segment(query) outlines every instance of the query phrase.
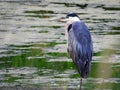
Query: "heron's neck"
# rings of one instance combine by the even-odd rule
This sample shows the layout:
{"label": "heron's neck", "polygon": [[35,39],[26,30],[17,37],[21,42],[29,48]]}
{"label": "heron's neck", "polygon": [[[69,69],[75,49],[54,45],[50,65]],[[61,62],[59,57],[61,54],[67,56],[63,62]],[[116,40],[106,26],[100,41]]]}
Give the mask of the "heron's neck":
{"label": "heron's neck", "polygon": [[73,23],[74,22],[79,21],[81,20],[77,17],[69,17],[69,21]]}
{"label": "heron's neck", "polygon": [[75,22],[81,22],[79,18],[77,17],[69,17],[65,27],[66,27],[66,30],[69,26],[70,25]]}

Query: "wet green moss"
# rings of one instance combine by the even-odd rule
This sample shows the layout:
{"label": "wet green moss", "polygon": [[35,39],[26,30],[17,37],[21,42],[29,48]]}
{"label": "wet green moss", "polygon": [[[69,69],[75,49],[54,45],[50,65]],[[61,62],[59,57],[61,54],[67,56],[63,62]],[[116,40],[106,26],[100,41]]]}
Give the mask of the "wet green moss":
{"label": "wet green moss", "polygon": [[102,50],[100,53],[100,50],[99,52],[95,52],[94,51],[93,56],[100,56],[102,54]]}
{"label": "wet green moss", "polygon": [[109,55],[113,53],[116,53],[116,51],[112,49],[109,49],[105,48],[107,49],[102,49],[102,51],[96,52],[93,53],[93,56],[96,56],[107,55],[105,54]]}
{"label": "wet green moss", "polygon": [[54,78],[63,78],[65,76],[54,76]]}
{"label": "wet green moss", "polygon": [[110,35],[116,35],[120,34],[120,32],[118,31],[114,32],[108,32],[105,34]]}
{"label": "wet green moss", "polygon": [[67,7],[75,7],[76,5],[72,3],[65,3],[63,4]]}
{"label": "wet green moss", "polygon": [[104,18],[98,19],[94,18],[93,21],[100,21],[105,23],[106,21],[106,23],[108,22],[112,22],[116,19],[102,19]]}
{"label": "wet green moss", "polygon": [[9,45],[9,47],[14,47],[21,48],[26,47],[30,47],[33,46],[29,44],[19,45],[11,45],[13,44]]}
{"label": "wet green moss", "polygon": [[63,62],[50,62],[46,63],[46,68],[52,69],[53,70],[57,70],[59,72],[63,72],[63,71],[71,69],[71,67],[74,67],[75,68],[74,64],[71,62],[61,61]]}
{"label": "wet green moss", "polygon": [[69,57],[67,53],[54,52],[50,52],[46,54],[54,57]]}
{"label": "wet green moss", "polygon": [[31,49],[27,49],[27,53],[25,49],[25,52],[24,50],[20,51],[23,53],[16,55],[12,56],[11,54],[11,56],[3,57],[0,58],[0,62],[1,61],[5,62],[2,64],[0,64],[0,68],[4,68],[15,67],[19,67],[30,66],[34,66],[34,63],[30,62],[32,61],[27,61],[29,60],[28,57],[32,57],[41,56],[43,55],[42,50],[38,49],[37,49],[29,48]]}
{"label": "wet green moss", "polygon": [[82,9],[87,7],[89,5],[87,4],[80,4],[76,3],[78,4],[74,3],[67,3],[57,2],[53,2],[51,3],[58,4],[62,4],[66,6],[64,7],[78,7],[82,8]]}
{"label": "wet green moss", "polygon": [[14,82],[18,79],[22,79],[22,77],[14,77],[9,74],[6,74],[5,77],[6,78],[8,79],[4,80],[4,82],[10,83]]}
{"label": "wet green moss", "polygon": [[[77,71],[77,69],[73,62],[61,61],[59,61],[49,62],[49,59],[54,58],[52,59],[56,58],[65,57],[69,57],[67,53],[58,52],[54,52],[44,53],[41,48],[48,48],[53,47],[58,44],[63,44],[66,42],[48,42],[44,43],[38,43],[27,45],[10,45],[11,49],[17,48],[17,50],[21,50],[21,53],[15,56],[13,56],[1,57],[0,60],[4,62],[5,63],[0,64],[0,69],[5,68],[7,72],[8,70],[9,72],[9,68],[15,68],[30,67],[34,67],[38,69],[38,72],[34,73],[40,76],[49,76],[53,75],[57,73],[62,73],[68,70],[75,70],[76,72],[75,74],[72,74],[68,77],[71,78],[79,78],[80,76],[78,72]],[[113,73],[111,73],[110,78],[120,78],[120,73],[119,75],[120,70],[119,67],[119,63],[115,64],[110,63],[92,62],[90,74],[89,72],[88,77],[93,78],[108,78],[108,74],[107,76],[105,72],[103,72],[103,69],[105,68],[99,69],[99,65],[106,66],[108,66],[109,67],[104,69],[106,69],[105,71],[109,70],[109,71]],[[105,85],[101,84],[96,84],[96,81],[95,83],[93,79],[92,81],[88,81],[88,83],[84,83],[83,86],[85,86],[85,89],[88,90],[89,90],[91,86],[91,89],[95,88],[99,88],[104,87],[101,89],[108,89],[109,86],[113,88],[117,87],[118,86],[117,84],[115,85],[109,83],[105,83]],[[102,49],[102,51],[96,52],[92,55],[97,56],[105,55],[110,56],[112,54],[116,53],[114,49]],[[22,77],[14,77],[7,75],[8,79],[2,82],[10,82],[8,83],[17,82],[15,81],[24,77],[24,74],[20,76]],[[62,78],[65,76],[56,76],[53,78]],[[27,48],[26,50],[22,50],[20,49],[23,48]],[[12,53],[14,52],[9,52],[9,54]],[[33,47],[37,47],[38,48],[33,48]],[[48,57],[45,56],[50,56],[50,58]],[[99,74],[100,72],[100,76]],[[117,82],[119,82],[118,80]],[[45,71],[47,72],[44,72]]]}
{"label": "wet green moss", "polygon": [[104,7],[104,4],[100,4],[95,7],[95,8],[99,8]]}
{"label": "wet green moss", "polygon": [[61,33],[61,35],[65,35],[65,33]]}
{"label": "wet green moss", "polygon": [[95,90],[95,85],[96,85],[93,81],[91,82],[92,81],[87,81],[87,82],[82,84],[85,88],[83,89],[88,90]]}
{"label": "wet green moss", "polygon": [[61,26],[49,26],[49,28],[53,28],[58,29],[56,28],[61,28]]}
{"label": "wet green moss", "polygon": [[113,30],[120,30],[120,27],[118,26],[119,27],[115,26],[117,27],[112,27]]}
{"label": "wet green moss", "polygon": [[51,47],[53,47],[59,43],[56,42],[48,42],[46,45],[46,46]]}
{"label": "wet green moss", "polygon": [[80,78],[80,75],[78,74],[74,74],[70,75],[70,78]]}
{"label": "wet green moss", "polygon": [[47,44],[45,43],[37,43],[33,44],[33,46],[38,47],[46,48],[47,46]]}
{"label": "wet green moss", "polygon": [[0,30],[0,32],[7,32],[9,30]]}
{"label": "wet green moss", "polygon": [[111,49],[105,48],[107,49],[103,49],[102,54],[104,56],[109,56],[117,52],[113,49]]}
{"label": "wet green moss", "polygon": [[53,28],[58,29],[56,28],[61,28],[61,26],[31,26],[31,28],[39,28],[44,27]]}
{"label": "wet green moss", "polygon": [[96,84],[95,90],[96,88],[99,89],[111,89],[112,87],[112,83],[108,83],[110,82],[106,83],[102,82],[104,83]]}
{"label": "wet green moss", "polygon": [[42,14],[54,14],[54,12],[53,11],[45,10],[34,10],[32,11],[26,11],[23,13],[29,13]]}
{"label": "wet green moss", "polygon": [[53,47],[58,44],[65,44],[65,42],[50,42],[46,43],[46,46],[49,47]]}
{"label": "wet green moss", "polygon": [[33,46],[38,47],[43,47],[41,48],[45,47],[43,48],[53,47],[58,44],[66,44],[66,42],[47,42],[45,43],[41,43],[33,44]]}
{"label": "wet green moss", "polygon": [[[29,26],[32,28],[38,28],[42,26],[40,26]],[[45,27],[45,26],[44,25],[44,27]]]}
{"label": "wet green moss", "polygon": [[39,33],[48,33],[48,31],[44,31],[46,30],[42,31],[39,31]]}
{"label": "wet green moss", "polygon": [[[112,86],[112,90],[120,90],[120,85],[119,87],[120,83],[113,83]],[[120,81],[119,80],[119,82],[120,82]]]}
{"label": "wet green moss", "polygon": [[53,16],[45,15],[26,15],[24,16],[29,17],[42,18],[49,18]]}
{"label": "wet green moss", "polygon": [[119,7],[103,7],[103,9],[108,10],[112,10],[119,11],[120,9]]}
{"label": "wet green moss", "polygon": [[116,63],[118,64],[113,64],[112,71],[112,77],[116,78],[120,78],[120,72],[119,74],[120,70],[120,63]]}

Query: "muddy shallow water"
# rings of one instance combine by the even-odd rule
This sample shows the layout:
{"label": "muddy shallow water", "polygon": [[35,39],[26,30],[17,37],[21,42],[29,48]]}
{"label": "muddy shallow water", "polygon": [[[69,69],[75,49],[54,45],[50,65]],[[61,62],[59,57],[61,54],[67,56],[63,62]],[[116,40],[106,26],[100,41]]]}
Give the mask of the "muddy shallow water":
{"label": "muddy shallow water", "polygon": [[70,12],[76,12],[81,17],[81,21],[85,22],[89,29],[91,33],[93,39],[94,51],[92,64],[91,71],[87,79],[83,79],[83,83],[82,88],[84,90],[120,90],[120,40],[119,42],[120,36],[120,1],[118,0],[76,0],[60,0],[62,1],[56,0],[14,0],[0,0],[0,90],[79,90],[79,76],[75,66],[67,53],[66,46],[66,40],[64,34],[64,27],[65,23],[59,22],[55,19],[66,15],[66,14]]}

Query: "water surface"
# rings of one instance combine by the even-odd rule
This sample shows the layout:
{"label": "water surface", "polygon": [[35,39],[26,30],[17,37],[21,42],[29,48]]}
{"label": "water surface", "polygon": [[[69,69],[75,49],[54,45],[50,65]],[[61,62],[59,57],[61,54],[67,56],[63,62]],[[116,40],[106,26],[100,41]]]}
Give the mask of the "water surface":
{"label": "water surface", "polygon": [[89,29],[91,33],[93,39],[94,51],[92,64],[91,71],[87,79],[83,79],[83,87],[82,85],[83,90],[120,90],[120,40],[119,42],[120,36],[120,0],[107,0],[103,1],[95,0],[71,0],[67,3],[66,0],[43,0],[39,1],[35,0],[0,0],[0,90],[4,90],[8,89],[15,90],[57,90],[79,90],[79,76],[75,66],[67,53],[66,46],[66,40],[64,34],[64,27],[65,23],[59,22],[55,20],[55,19],[65,15],[70,12],[76,12],[81,17],[81,21],[85,22]]}

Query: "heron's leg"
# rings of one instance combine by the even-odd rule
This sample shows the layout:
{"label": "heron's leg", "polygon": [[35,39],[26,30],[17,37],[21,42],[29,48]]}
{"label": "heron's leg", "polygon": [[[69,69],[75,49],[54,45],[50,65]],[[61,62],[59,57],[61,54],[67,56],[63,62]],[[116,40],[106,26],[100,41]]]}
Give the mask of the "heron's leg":
{"label": "heron's leg", "polygon": [[81,89],[82,83],[82,76],[80,79],[80,90],[83,90]]}

